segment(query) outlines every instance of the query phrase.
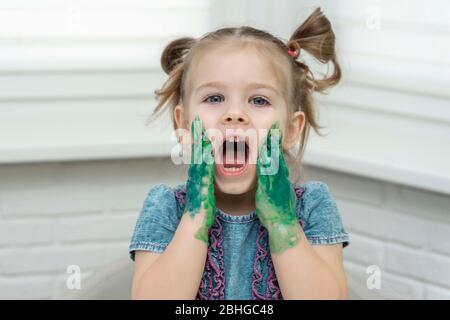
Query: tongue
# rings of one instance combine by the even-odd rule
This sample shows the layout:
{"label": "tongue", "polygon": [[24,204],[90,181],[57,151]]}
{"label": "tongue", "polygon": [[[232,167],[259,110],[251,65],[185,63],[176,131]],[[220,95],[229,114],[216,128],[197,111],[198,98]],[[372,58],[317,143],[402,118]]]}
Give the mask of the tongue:
{"label": "tongue", "polygon": [[234,167],[239,168],[243,166],[242,161],[240,164],[237,159],[237,155],[235,153],[234,159],[231,159],[231,156],[225,156],[224,165],[227,168]]}

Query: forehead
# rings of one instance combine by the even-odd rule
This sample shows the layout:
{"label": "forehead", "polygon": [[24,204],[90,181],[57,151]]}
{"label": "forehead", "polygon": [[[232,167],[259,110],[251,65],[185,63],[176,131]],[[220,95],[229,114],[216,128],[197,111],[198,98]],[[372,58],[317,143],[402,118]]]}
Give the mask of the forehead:
{"label": "forehead", "polygon": [[[191,87],[194,94],[203,89],[207,83],[212,83],[215,87],[232,88],[246,88],[250,89],[258,87],[267,87],[265,89],[281,95],[284,91],[280,84],[279,78],[280,74],[276,72],[276,68],[268,56],[262,54],[254,47],[239,48],[235,46],[223,46],[217,48],[207,49],[202,52],[193,59],[191,68]],[[274,88],[274,92],[268,88]]]}

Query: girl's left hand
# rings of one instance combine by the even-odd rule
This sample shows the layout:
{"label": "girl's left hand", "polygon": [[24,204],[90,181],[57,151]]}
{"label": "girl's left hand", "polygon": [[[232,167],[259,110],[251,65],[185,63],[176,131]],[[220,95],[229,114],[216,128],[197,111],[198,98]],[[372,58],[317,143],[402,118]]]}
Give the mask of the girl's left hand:
{"label": "girl's left hand", "polygon": [[191,136],[193,140],[191,147],[191,162],[188,171],[188,179],[186,185],[186,198],[185,213],[193,217],[198,214],[204,214],[204,220],[203,225],[194,236],[208,245],[209,237],[209,230],[214,223],[215,215],[214,175],[214,154],[212,150],[212,144],[206,133],[206,130],[203,122],[198,115],[191,123]]}
{"label": "girl's left hand", "polygon": [[257,171],[258,177],[257,181],[256,202],[256,213],[262,225],[268,230],[269,238],[269,244],[271,252],[280,253],[287,249],[296,245],[300,238],[300,228],[295,209],[296,203],[296,195],[289,178],[289,172],[284,158],[282,146],[282,135],[278,121],[271,126],[266,139],[259,148],[257,162]]}

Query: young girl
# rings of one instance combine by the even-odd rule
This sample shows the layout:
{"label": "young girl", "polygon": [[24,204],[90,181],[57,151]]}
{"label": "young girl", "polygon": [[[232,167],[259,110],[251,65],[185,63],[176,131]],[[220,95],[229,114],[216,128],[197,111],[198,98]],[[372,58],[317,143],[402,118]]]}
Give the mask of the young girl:
{"label": "young girl", "polygon": [[[327,184],[320,181],[311,181],[301,184],[292,183],[285,159],[299,170],[310,127],[319,134],[312,99],[313,91],[321,92],[339,82],[341,74],[335,55],[335,38],[329,21],[318,8],[297,29],[286,43],[266,32],[249,27],[223,28],[207,34],[200,39],[182,38],[171,42],[162,53],[161,64],[169,78],[161,90],[155,92],[161,99],[153,114],[158,114],[167,104],[172,112],[174,128],[187,130],[182,150],[191,156],[187,182],[173,187],[161,183],[150,189],[137,222],[129,249],[136,266],[131,294],[135,299],[347,299],[347,289],[342,250],[350,243],[337,207]],[[317,80],[308,66],[301,59],[306,51],[323,64],[332,63],[333,73],[327,77]],[[256,139],[252,140],[241,132],[253,132]],[[297,149],[296,157],[291,154],[291,149]]]}

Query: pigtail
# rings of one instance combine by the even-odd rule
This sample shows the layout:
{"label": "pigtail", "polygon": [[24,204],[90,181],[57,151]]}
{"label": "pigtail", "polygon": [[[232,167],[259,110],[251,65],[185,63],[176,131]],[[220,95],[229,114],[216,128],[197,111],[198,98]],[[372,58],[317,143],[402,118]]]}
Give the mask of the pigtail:
{"label": "pigtail", "polygon": [[333,67],[333,72],[330,76],[320,79],[315,79],[314,74],[307,65],[300,61],[296,61],[299,67],[304,70],[307,82],[309,88],[315,91],[322,92],[328,88],[337,84],[341,78],[341,69],[336,57],[335,46],[335,36],[330,22],[318,7],[293,33],[287,44],[288,48],[295,51],[305,50],[321,63],[325,64],[332,63]]}
{"label": "pigtail", "polygon": [[163,51],[161,56],[161,60],[160,60],[162,68],[166,74],[170,75],[171,71],[174,70],[175,66],[182,62],[186,53],[187,53],[191,46],[195,43],[195,39],[190,37],[185,37],[174,40],[167,45]]}
{"label": "pigtail", "polygon": [[[194,38],[188,37],[184,37],[174,40],[169,43],[162,52],[160,61],[161,66],[165,73],[169,75],[169,77],[160,90],[154,90],[155,97],[159,102],[148,119],[147,120],[147,124],[154,120],[161,112],[163,107],[166,106],[173,110],[177,104],[179,104],[183,95],[183,78],[185,69],[184,60],[186,55],[196,41]],[[174,119],[172,119],[174,127],[176,126]]]}

